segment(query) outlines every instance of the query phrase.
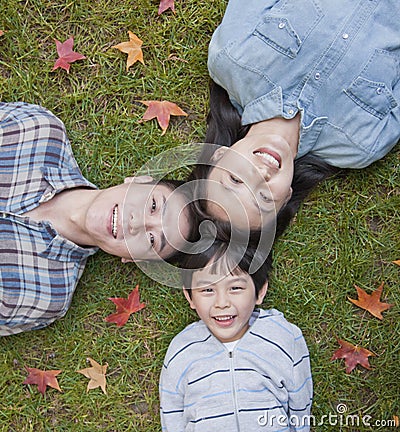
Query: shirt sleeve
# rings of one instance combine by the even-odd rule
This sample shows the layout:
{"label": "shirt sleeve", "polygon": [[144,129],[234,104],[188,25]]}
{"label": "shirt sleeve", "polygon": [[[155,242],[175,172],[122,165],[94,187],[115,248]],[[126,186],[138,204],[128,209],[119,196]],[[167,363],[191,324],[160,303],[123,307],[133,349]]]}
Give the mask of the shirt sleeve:
{"label": "shirt sleeve", "polygon": [[162,430],[164,432],[184,432],[185,428],[184,417],[184,394],[179,388],[179,383],[180,383],[183,371],[179,371],[180,368],[174,367],[175,364],[167,361],[168,356],[168,352],[166,359],[163,365],[160,377],[159,391],[160,401],[160,414]]}
{"label": "shirt sleeve", "polygon": [[310,430],[310,415],[313,396],[313,388],[310,363],[310,358],[307,346],[304,338],[300,329],[296,328],[294,336],[293,375],[293,386],[289,389],[289,418],[291,426],[291,431],[298,431],[305,432]]}

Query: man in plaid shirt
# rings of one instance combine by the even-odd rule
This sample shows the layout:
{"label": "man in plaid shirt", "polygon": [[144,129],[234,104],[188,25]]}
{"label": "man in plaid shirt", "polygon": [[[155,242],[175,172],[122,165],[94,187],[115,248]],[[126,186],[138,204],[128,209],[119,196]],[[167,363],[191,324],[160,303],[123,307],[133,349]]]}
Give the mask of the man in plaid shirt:
{"label": "man in plaid shirt", "polygon": [[62,122],[49,111],[39,106],[22,103],[0,103],[0,335],[9,335],[45,327],[66,314],[71,302],[73,294],[88,257],[100,248],[109,253],[121,257],[123,261],[146,260],[169,258],[176,253],[179,245],[192,234],[193,226],[189,221],[194,218],[188,205],[188,197],[178,191],[173,192],[176,185],[168,182],[155,184],[149,176],[126,178],[124,183],[114,187],[101,190],[84,178],[75,160]]}

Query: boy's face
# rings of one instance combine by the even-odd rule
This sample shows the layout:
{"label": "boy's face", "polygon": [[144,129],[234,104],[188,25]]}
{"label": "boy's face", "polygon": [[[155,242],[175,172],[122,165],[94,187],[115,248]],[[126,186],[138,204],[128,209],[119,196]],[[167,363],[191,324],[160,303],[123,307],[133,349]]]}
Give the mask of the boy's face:
{"label": "boy's face", "polygon": [[206,268],[193,273],[192,283],[191,298],[186,290],[184,290],[185,295],[192,309],[195,309],[199,317],[204,322],[215,337],[223,343],[230,342],[240,339],[246,332],[249,327],[249,320],[256,304],[261,304],[266,293],[267,287],[267,282],[261,289],[257,297],[255,293],[255,287],[252,279],[247,273],[241,272],[237,274],[233,274],[223,275],[210,273],[209,266]]}

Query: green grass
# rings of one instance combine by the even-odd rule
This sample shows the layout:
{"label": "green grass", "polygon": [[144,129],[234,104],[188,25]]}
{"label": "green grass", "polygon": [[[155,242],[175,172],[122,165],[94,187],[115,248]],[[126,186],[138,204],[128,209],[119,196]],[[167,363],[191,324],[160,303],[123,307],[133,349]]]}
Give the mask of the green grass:
{"label": "green grass", "polygon": [[[158,17],[158,1],[64,0],[7,0],[0,3],[0,28],[7,31],[0,39],[0,99],[4,101],[23,101],[42,104],[60,117],[66,125],[77,160],[87,178],[102,188],[122,182],[153,156],[182,144],[201,141],[204,135],[208,100],[207,47],[212,32],[222,17],[226,0],[176,0],[176,15],[169,11]],[[348,413],[371,417],[371,423],[400,416],[400,391],[398,378],[400,354],[399,278],[400,270],[392,261],[400,258],[400,153],[398,148],[383,160],[364,170],[352,172],[346,179],[331,179],[318,188],[302,207],[293,224],[275,247],[275,265],[264,307],[276,307],[303,330],[310,349],[315,395],[313,414],[316,418],[336,414],[336,405],[347,404]],[[0,339],[0,431],[158,431],[158,378],[164,355],[172,337],[195,317],[180,292],[154,283],[134,265],[122,265],[118,259],[100,252],[90,259],[67,316],[47,329]],[[337,345],[336,337],[362,345],[377,354],[370,358],[371,371],[358,367],[349,375],[345,374],[343,361],[329,361]],[[164,137],[155,121],[138,123],[146,109],[139,100],[165,99],[176,103],[188,113],[188,117],[174,117]],[[108,297],[126,297],[138,282],[146,308],[131,317],[125,327],[119,328],[103,321],[115,309]],[[396,305],[384,314],[384,320],[380,321],[352,305],[346,298],[356,298],[355,283],[370,293],[383,281],[385,281],[383,299]],[[50,388],[43,397],[34,386],[22,385],[27,373],[24,366],[62,370],[59,378],[62,394]],[[108,365],[108,396],[98,389],[86,393],[87,379],[75,371],[86,367],[87,356]],[[88,58],[72,64],[69,74],[62,70],[51,72],[56,56],[54,38],[64,42],[72,34],[75,38],[74,49]],[[128,39],[128,29],[142,38],[145,65],[137,63],[126,73],[126,56],[111,46]],[[339,426],[326,422],[315,431],[388,431],[389,427]]]}

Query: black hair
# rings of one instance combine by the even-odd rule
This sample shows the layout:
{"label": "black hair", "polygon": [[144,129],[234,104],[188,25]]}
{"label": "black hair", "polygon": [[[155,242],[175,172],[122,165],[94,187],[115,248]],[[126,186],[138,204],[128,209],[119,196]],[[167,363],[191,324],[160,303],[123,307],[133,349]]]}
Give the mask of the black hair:
{"label": "black hair", "polygon": [[[159,184],[164,185],[173,191],[179,188],[179,193],[182,193],[187,199],[186,211],[188,212],[187,219],[189,221],[190,227],[189,233],[186,239],[187,242],[192,243],[196,242],[200,239],[199,229],[199,225],[203,217],[198,212],[193,200],[193,191],[190,183],[180,180],[163,178],[163,179],[154,181],[154,184]],[[175,250],[171,255],[164,259],[167,263],[174,264],[178,264],[184,259],[185,255],[184,251]]]}
{"label": "black hair", "polygon": [[[298,210],[302,202],[317,186],[323,180],[343,170],[332,166],[314,155],[306,155],[294,160],[294,173],[291,186],[293,190],[291,198],[285,206],[281,208],[277,215],[276,224],[276,238],[283,233]],[[211,80],[210,89],[210,109],[207,118],[207,126],[205,142],[229,147],[239,140],[245,137],[250,129],[250,125],[243,126],[238,112],[230,101],[228,93],[220,86]],[[189,180],[207,179],[212,166],[210,162],[215,149],[213,146],[205,146],[199,157],[198,163],[191,172]],[[207,212],[205,199],[198,199],[196,203],[197,212],[205,216]],[[196,196],[204,197],[204,191],[196,190]],[[205,183],[200,181],[200,185]]]}
{"label": "black hair", "polygon": [[[218,238],[211,239],[206,236],[195,244],[183,263],[181,272],[183,285],[191,297],[192,281],[193,273],[208,266],[212,274],[224,274],[228,272],[231,274],[245,273],[249,274],[253,281],[255,288],[255,294],[257,297],[263,285],[268,281],[268,276],[272,268],[272,256],[270,252],[266,258],[251,246],[246,246],[241,242],[235,242],[222,240]],[[254,272],[251,270],[252,266],[256,267]]]}

